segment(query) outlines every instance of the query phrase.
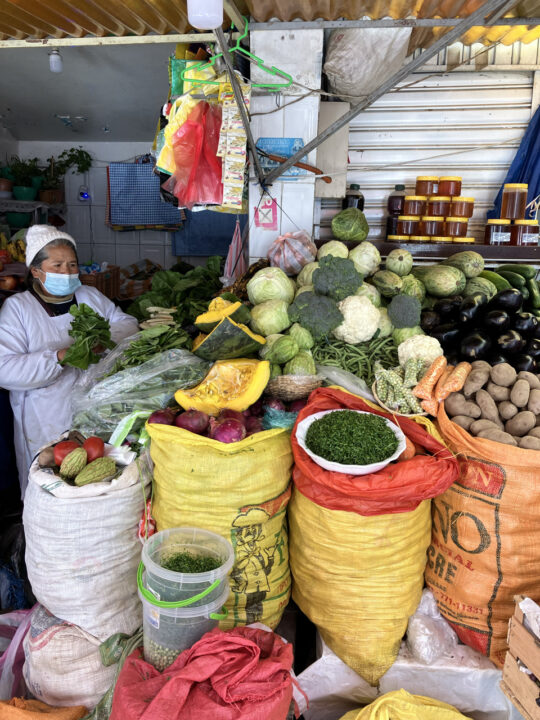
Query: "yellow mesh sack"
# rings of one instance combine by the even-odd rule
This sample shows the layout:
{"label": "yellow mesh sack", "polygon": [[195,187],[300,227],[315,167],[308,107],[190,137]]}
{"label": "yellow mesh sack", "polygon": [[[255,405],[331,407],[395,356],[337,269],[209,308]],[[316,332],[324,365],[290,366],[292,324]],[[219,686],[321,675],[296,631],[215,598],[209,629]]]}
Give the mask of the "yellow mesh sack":
{"label": "yellow mesh sack", "polygon": [[361,709],[348,712],[339,720],[467,720],[467,716],[462,715],[455,707],[428,697],[413,695],[402,689],[402,690],[390,692],[378,698],[369,705]]}

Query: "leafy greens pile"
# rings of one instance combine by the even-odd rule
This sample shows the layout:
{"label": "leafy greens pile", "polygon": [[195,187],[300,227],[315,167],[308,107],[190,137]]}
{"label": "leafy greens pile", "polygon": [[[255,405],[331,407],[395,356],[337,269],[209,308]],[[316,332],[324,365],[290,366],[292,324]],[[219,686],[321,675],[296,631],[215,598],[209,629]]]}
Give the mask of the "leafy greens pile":
{"label": "leafy greens pile", "polygon": [[163,325],[153,327],[140,332],[137,338],[127,346],[106,377],[110,376],[129,367],[139,366],[158,353],[173,349],[191,349],[192,341],[189,335],[183,330],[177,326],[173,327]]}
{"label": "leafy greens pile", "polygon": [[92,364],[99,362],[100,356],[93,351],[98,346],[111,350],[116,344],[112,341],[109,322],[84,303],[73,305],[69,311],[73,318],[69,334],[75,341],[67,350],[61,365],[68,365],[85,370]]}
{"label": "leafy greens pile", "polygon": [[137,298],[129,307],[127,312],[141,321],[148,319],[149,315],[147,308],[152,306],[161,307],[178,307],[173,317],[176,323],[180,325],[192,324],[196,317],[207,310],[208,303],[216,292],[220,290],[222,286],[220,280],[222,258],[218,256],[210,256],[207,261],[206,267],[196,267],[182,274],[171,270],[158,271],[153,275],[151,290]]}

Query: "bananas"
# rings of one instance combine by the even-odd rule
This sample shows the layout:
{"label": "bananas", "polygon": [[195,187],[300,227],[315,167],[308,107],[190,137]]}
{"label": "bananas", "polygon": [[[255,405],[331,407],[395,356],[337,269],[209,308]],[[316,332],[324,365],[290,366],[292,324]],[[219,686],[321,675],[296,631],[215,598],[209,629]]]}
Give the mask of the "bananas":
{"label": "bananas", "polygon": [[22,238],[12,239],[8,240],[4,233],[0,233],[0,250],[7,250],[11,258],[12,262],[25,262],[26,258],[26,246],[24,241]]}

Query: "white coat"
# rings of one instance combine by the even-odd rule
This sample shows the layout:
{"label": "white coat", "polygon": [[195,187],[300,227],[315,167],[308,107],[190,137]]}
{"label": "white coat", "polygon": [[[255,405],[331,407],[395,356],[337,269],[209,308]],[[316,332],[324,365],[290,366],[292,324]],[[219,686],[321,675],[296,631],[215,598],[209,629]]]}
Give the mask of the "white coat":
{"label": "white coat", "polygon": [[[62,367],[57,360],[57,352],[73,343],[73,339],[68,334],[73,316],[69,313],[51,318],[29,290],[6,299],[0,311],[0,386],[10,391],[10,399],[14,416],[15,449],[22,497],[25,491],[31,462],[41,447],[56,440],[62,433],[70,428],[72,417],[70,397],[73,386],[82,371],[72,367]],[[138,331],[137,320],[121,311],[107,298],[95,288],[83,286],[75,292],[76,302],[86,304],[110,322],[112,339],[116,342]]]}

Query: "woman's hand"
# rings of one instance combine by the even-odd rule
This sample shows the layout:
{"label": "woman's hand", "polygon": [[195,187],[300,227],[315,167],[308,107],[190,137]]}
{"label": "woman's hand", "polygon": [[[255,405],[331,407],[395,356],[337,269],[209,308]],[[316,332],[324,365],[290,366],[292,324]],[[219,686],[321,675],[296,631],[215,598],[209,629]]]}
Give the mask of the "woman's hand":
{"label": "woman's hand", "polygon": [[59,363],[63,361],[65,357],[67,350],[67,348],[60,350],[57,352],[57,356],[58,360]]}

